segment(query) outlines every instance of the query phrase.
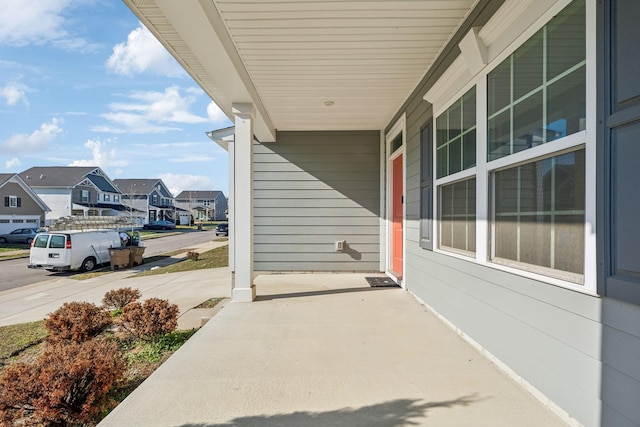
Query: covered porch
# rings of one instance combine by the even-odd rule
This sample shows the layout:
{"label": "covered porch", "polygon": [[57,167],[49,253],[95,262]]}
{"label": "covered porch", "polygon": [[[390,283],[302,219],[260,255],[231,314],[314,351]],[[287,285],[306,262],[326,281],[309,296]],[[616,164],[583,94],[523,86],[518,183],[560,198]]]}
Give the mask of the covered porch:
{"label": "covered porch", "polygon": [[100,426],[314,426],[482,426],[558,426],[565,425],[554,413],[472,347],[410,294],[398,287],[370,287],[364,274],[297,274],[293,275],[264,275],[256,279],[257,297],[253,304],[229,303],[106,418]]}

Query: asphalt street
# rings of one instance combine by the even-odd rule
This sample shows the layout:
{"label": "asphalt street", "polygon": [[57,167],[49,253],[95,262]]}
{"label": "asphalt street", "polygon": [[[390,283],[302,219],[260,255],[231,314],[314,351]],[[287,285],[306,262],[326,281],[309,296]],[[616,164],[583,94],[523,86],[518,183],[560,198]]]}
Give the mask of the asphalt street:
{"label": "asphalt street", "polygon": [[[0,261],[0,291],[11,289],[56,278],[67,277],[76,273],[71,272],[67,273],[59,273],[26,268],[29,262],[28,258],[20,258],[18,259]],[[213,230],[208,231],[193,231],[176,233],[168,232],[166,237],[162,237],[144,240],[143,243],[146,249],[143,257],[149,257],[175,251],[217,239]]]}

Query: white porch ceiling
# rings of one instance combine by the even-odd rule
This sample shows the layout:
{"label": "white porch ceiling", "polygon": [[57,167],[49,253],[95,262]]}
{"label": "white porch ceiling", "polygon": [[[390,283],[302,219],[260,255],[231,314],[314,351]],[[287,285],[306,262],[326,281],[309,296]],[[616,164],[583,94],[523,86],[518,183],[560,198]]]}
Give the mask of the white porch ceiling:
{"label": "white porch ceiling", "polygon": [[230,118],[233,103],[253,103],[257,108],[256,136],[263,142],[273,140],[276,130],[368,130],[385,128],[474,6],[476,0],[222,0],[123,0]]}

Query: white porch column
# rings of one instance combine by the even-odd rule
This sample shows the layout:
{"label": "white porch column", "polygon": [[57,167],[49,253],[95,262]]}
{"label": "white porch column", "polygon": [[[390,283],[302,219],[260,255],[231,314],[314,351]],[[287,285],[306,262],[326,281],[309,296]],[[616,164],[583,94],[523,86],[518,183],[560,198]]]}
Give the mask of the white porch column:
{"label": "white porch column", "polygon": [[253,282],[253,133],[253,127],[255,112],[253,104],[233,104],[233,112],[235,116],[235,136],[233,162],[234,178],[233,182],[234,188],[233,231],[234,239],[233,252],[234,265],[232,299],[237,302],[252,302],[257,294]]}

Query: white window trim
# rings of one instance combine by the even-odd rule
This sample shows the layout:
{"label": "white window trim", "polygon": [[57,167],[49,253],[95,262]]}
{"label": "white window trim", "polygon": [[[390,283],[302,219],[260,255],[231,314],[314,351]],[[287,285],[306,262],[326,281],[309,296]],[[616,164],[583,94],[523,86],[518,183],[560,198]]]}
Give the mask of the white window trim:
{"label": "white window trim", "polygon": [[17,204],[18,197],[14,195],[9,195],[9,208],[16,208],[18,207]]}
{"label": "white window trim", "polygon": [[[435,178],[432,193],[433,219],[432,223],[433,251],[457,258],[467,260],[478,259],[478,247],[487,245],[479,245],[478,234],[478,228],[480,228],[479,217],[478,197],[476,197],[476,249],[475,253],[458,250],[451,248],[442,249],[440,246],[439,223],[439,208],[440,210],[439,191],[439,187],[455,182],[460,181],[474,177],[476,178],[476,187],[478,188],[478,145],[480,144],[481,136],[479,132],[483,129],[479,127],[480,122],[479,105],[485,103],[480,101],[480,97],[478,81],[483,79],[474,78],[454,94],[447,101],[436,109],[434,104],[433,135],[432,156],[434,175],[437,175],[437,118],[449,108],[471,89],[475,86],[476,94],[476,166],[439,178]],[[487,98],[482,93],[482,101]],[[486,135],[482,135],[482,139],[486,139]],[[476,189],[476,195],[480,192]],[[486,124],[484,128],[486,131]]]}
{"label": "white window trim", "polygon": [[[486,80],[489,73],[553,18],[560,11],[573,0],[560,0],[545,12],[504,50],[490,59],[489,64],[465,84],[460,85],[460,81],[448,80],[447,75],[430,90],[436,96],[424,95],[433,99],[433,168],[437,168],[436,149],[437,142],[436,119],[472,87],[476,85],[476,167],[434,180],[433,205],[434,212],[432,224],[433,251],[448,256],[474,262],[484,266],[588,294],[597,294],[596,199],[596,174],[591,172],[596,170],[596,84],[596,66],[596,5],[586,0],[586,129],[555,141],[549,142],[487,163],[487,87]],[[490,230],[491,218],[491,207],[489,201],[491,183],[489,177],[491,172],[523,163],[528,163],[538,158],[561,154],[581,147],[585,147],[585,194],[584,283],[580,284],[490,261],[489,244],[492,237]],[[439,187],[446,184],[468,178],[474,174],[476,178],[476,248],[475,257],[440,248],[438,231],[439,223]],[[529,18],[520,16],[514,24]],[[461,63],[456,60],[453,65],[459,69]],[[454,86],[461,88],[454,93],[450,88]],[[457,69],[456,75],[462,74]]]}

